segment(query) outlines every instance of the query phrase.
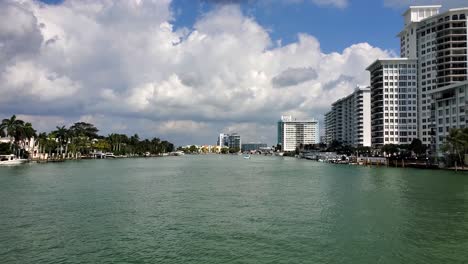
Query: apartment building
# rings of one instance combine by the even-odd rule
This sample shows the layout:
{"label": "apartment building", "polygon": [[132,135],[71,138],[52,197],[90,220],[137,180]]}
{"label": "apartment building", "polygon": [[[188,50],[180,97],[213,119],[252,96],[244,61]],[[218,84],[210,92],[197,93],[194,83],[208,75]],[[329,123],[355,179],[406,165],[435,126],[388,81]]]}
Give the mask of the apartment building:
{"label": "apartment building", "polygon": [[358,86],[353,93],[339,100],[332,104],[332,110],[325,115],[325,137],[328,144],[334,141],[338,141],[346,145],[359,146],[371,146],[371,116],[370,109],[371,89],[368,87]]}
{"label": "apartment building", "polygon": [[439,129],[435,126],[435,121],[432,117],[431,108],[432,103],[431,95],[435,89],[451,85],[455,83],[462,82],[467,80],[467,26],[468,8],[451,9],[440,14],[441,5],[436,5],[432,6],[412,6],[403,14],[405,22],[404,28],[399,34],[401,46],[401,57],[405,57],[418,60],[418,136],[424,144],[428,145],[436,143],[436,135]]}
{"label": "apartment building", "polygon": [[301,146],[320,143],[319,126],[319,122],[313,119],[311,120],[297,120],[292,118],[292,116],[282,116],[280,121],[278,121],[278,145],[280,145],[282,151],[294,151],[296,148]]}
{"label": "apartment building", "polygon": [[414,138],[418,138],[417,129],[418,122],[417,117],[417,60],[405,58],[393,58],[389,59],[381,59],[377,60],[366,69],[370,72],[371,80],[371,127],[372,147],[378,147],[387,144],[410,144]]}
{"label": "apartment building", "polygon": [[433,110],[432,112],[435,125],[435,141],[436,149],[440,150],[446,137],[452,128],[466,128],[467,115],[468,111],[467,107],[468,89],[468,81],[457,83],[432,90],[431,95],[433,103]]}

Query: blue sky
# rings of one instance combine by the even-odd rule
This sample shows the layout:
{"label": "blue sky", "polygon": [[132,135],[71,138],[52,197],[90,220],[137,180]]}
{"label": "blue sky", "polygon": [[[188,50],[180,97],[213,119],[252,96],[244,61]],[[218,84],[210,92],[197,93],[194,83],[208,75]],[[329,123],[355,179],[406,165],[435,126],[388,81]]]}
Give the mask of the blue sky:
{"label": "blue sky", "polygon": [[[297,33],[307,33],[318,38],[321,43],[323,52],[341,51],[345,48],[355,43],[366,42],[384,49],[398,50],[398,41],[396,35],[401,27],[402,21],[401,14],[403,10],[385,7],[383,1],[364,1],[352,1],[346,8],[338,8],[330,6],[318,6],[310,2],[294,3],[256,4],[244,4],[243,9],[246,14],[255,18],[258,23],[271,30],[271,36],[273,40],[282,40],[283,45],[297,41]],[[181,10],[176,20],[176,24],[190,27],[195,19],[200,13],[193,10],[199,10],[201,5],[206,7],[198,1],[188,0],[175,0],[173,5],[176,10]]]}
{"label": "blue sky", "polygon": [[[341,8],[333,6],[320,6],[307,1],[297,1],[289,3],[274,0],[269,2],[244,1],[241,8],[245,14],[254,18],[261,25],[270,30],[270,36],[274,41],[279,40],[286,44],[297,41],[297,33],[307,33],[317,38],[321,43],[321,47],[324,52],[339,52],[355,43],[367,42],[373,46],[398,51],[399,42],[396,36],[402,25],[401,15],[405,8],[387,7],[383,0],[360,1],[350,1],[347,7]],[[196,19],[217,5],[201,0],[173,0],[172,7],[175,14],[174,26],[179,27],[186,27],[191,28]],[[63,0],[41,0],[46,3],[57,4]]]}

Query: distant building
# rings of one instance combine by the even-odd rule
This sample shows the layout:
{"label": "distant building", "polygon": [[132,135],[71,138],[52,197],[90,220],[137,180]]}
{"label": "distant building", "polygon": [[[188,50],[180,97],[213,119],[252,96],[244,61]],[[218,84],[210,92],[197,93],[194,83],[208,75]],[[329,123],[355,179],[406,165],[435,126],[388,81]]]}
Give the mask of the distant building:
{"label": "distant building", "polygon": [[334,141],[338,141],[346,145],[359,146],[371,146],[371,115],[370,111],[371,107],[371,92],[370,87],[358,86],[353,93],[337,101],[332,104],[332,110],[325,115],[325,131],[324,142],[328,144]]}
{"label": "distant building", "polygon": [[282,151],[294,151],[297,147],[314,144],[318,144],[320,140],[319,123],[317,120],[298,120],[294,119],[290,116],[282,116],[281,120],[278,123],[278,145],[280,145]]}
{"label": "distant building", "polygon": [[224,147],[229,148],[237,148],[240,150],[242,145],[241,142],[241,137],[239,134],[235,133],[231,134],[221,133],[218,138],[217,143],[218,146],[222,148]]}
{"label": "distant building", "polygon": [[335,115],[337,111],[332,106],[332,110],[326,113],[324,122],[325,124],[325,134],[323,143],[327,144],[327,145],[332,143],[333,141],[337,140],[336,129],[336,119]]}
{"label": "distant building", "polygon": [[228,147],[229,143],[229,135],[227,134],[222,133],[218,135],[217,145],[221,147]]}
{"label": "distant building", "polygon": [[267,144],[263,143],[245,143],[247,144],[242,144],[242,149],[241,147],[242,152],[249,151],[247,152],[254,151],[258,151],[262,149],[260,148],[267,148]]}
{"label": "distant building", "polygon": [[237,149],[241,150],[242,143],[241,142],[241,136],[239,134],[235,133],[228,135],[228,147],[231,149]]}

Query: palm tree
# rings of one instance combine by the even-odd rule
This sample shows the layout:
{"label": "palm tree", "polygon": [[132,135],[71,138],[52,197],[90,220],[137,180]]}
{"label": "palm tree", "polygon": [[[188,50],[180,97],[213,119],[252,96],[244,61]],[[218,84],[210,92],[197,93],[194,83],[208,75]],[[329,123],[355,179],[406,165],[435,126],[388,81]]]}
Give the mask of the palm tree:
{"label": "palm tree", "polygon": [[454,154],[458,157],[458,161],[461,162],[461,163],[463,167],[463,163],[461,155],[465,153],[465,148],[466,142],[464,142],[464,137],[466,137],[461,129],[454,129],[456,128],[449,130],[449,135],[446,136],[446,139],[444,145],[442,149],[450,153]]}
{"label": "palm tree", "polygon": [[65,146],[65,154],[67,154],[68,137],[69,133],[65,126],[60,126],[62,127],[57,126],[55,131],[53,132],[55,135],[57,140],[58,140],[60,147],[60,154],[63,154],[64,144]]}
{"label": "palm tree", "polygon": [[[25,122],[16,118],[16,115],[14,115],[9,119],[3,119],[1,124],[0,125],[0,130],[2,130],[6,131],[6,135],[10,137],[14,138],[14,145],[17,146],[19,142],[23,139],[24,135],[23,127]],[[14,147],[11,143],[10,148]]]}
{"label": "palm tree", "polygon": [[48,139],[47,138],[47,134],[45,133],[40,133],[38,136],[38,145],[39,153],[45,153],[45,147],[46,149]]}
{"label": "palm tree", "polygon": [[36,131],[32,126],[32,124],[28,122],[24,124],[23,129],[24,136],[28,139],[30,139],[37,136]]}
{"label": "palm tree", "polygon": [[6,135],[11,137],[15,137],[15,135],[17,135],[18,130],[22,130],[21,129],[25,122],[16,118],[16,115],[14,115],[9,119],[3,119],[1,124],[0,125],[0,130],[6,130]]}

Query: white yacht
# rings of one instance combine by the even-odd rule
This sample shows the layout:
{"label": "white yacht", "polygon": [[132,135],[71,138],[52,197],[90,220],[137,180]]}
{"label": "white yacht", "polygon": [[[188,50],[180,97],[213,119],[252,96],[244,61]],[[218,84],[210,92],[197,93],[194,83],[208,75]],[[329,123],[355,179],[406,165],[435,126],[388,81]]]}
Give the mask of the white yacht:
{"label": "white yacht", "polygon": [[26,159],[21,159],[16,157],[15,155],[11,154],[9,155],[0,155],[0,165],[16,165],[28,162],[28,160]]}
{"label": "white yacht", "polygon": [[105,153],[105,157],[108,158],[115,158],[117,157],[113,154],[114,153],[109,152]]}

